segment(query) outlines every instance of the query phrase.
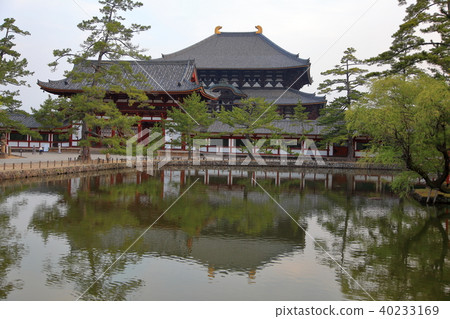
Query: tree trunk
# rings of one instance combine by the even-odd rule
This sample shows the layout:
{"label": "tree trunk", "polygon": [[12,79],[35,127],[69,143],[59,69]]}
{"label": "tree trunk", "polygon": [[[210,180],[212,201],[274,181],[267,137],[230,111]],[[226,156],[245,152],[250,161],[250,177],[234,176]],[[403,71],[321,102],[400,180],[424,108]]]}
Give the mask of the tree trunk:
{"label": "tree trunk", "polygon": [[348,145],[347,147],[348,151],[347,156],[347,160],[352,161],[356,160],[355,159],[354,154],[354,143],[353,138],[350,134],[347,139],[347,143]]}
{"label": "tree trunk", "polygon": [[438,189],[444,193],[449,193],[449,188],[445,187],[444,184],[449,173],[450,169],[449,167],[450,161],[449,157],[447,153],[443,153],[444,157],[444,168],[442,173],[434,180],[431,179],[427,172],[426,172],[414,163],[411,157],[411,155],[407,154],[405,156],[405,160],[406,168],[412,171],[417,173],[424,179],[427,186],[433,189]]}
{"label": "tree trunk", "polygon": [[[252,150],[248,150],[248,154],[250,158],[252,161],[256,161],[255,157],[253,155]],[[247,140],[249,140],[253,147],[254,142],[253,144],[253,139],[251,138],[249,134],[246,134],[244,135]]]}
{"label": "tree trunk", "polygon": [[189,162],[192,160],[192,156],[193,150],[192,152],[192,148],[189,144],[188,149],[188,160]]}
{"label": "tree trunk", "polygon": [[86,162],[90,160],[91,159],[90,152],[90,145],[88,139],[88,130],[87,125],[85,121],[83,121],[82,128],[82,141],[86,141],[86,145],[82,146],[80,156],[80,160],[84,162]]}

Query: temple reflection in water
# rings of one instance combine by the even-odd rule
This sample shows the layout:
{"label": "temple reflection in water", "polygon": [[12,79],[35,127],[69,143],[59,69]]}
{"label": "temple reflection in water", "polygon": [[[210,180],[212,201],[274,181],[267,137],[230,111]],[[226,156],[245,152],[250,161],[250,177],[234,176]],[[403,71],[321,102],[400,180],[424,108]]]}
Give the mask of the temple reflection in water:
{"label": "temple reflection in water", "polygon": [[[448,300],[450,284],[448,254],[449,240],[448,209],[437,207],[423,207],[411,201],[401,199],[390,192],[386,182],[393,180],[390,172],[306,170],[285,171],[221,170],[164,170],[153,176],[131,170],[116,172],[99,172],[93,175],[88,174],[4,183],[0,187],[0,237],[4,243],[0,250],[0,256],[9,262],[0,265],[0,298],[18,300],[33,295],[35,299],[68,300],[86,291],[83,300],[314,300],[370,299],[362,287],[378,300]],[[262,187],[291,215],[292,219],[264,192]],[[354,280],[341,270],[338,264],[343,266]]]}
{"label": "temple reflection in water", "polygon": [[[254,181],[258,181],[270,192],[277,193],[276,189],[283,189],[281,200],[285,209],[300,217],[305,212],[298,212],[298,203],[302,201],[301,208],[329,201],[321,192],[326,190],[349,192],[349,194],[372,194],[374,199],[383,191],[384,200],[396,200],[386,189],[386,182],[392,180],[392,175],[334,174],[323,172],[292,171],[286,172],[236,170],[218,170],[162,170],[156,178],[140,172],[89,177],[72,178],[64,182],[68,193],[75,197],[82,191],[90,192],[92,200],[98,200],[98,196],[109,190],[109,186],[129,185],[116,193],[115,200],[127,202],[125,206],[136,217],[142,219],[138,222],[142,227],[129,226],[118,223],[107,230],[97,234],[97,240],[91,242],[92,248],[121,250],[133,238],[137,238],[151,219],[163,212],[161,203],[173,200],[182,193],[186,186],[198,178],[203,182],[196,196],[201,205],[185,206],[181,205],[175,206],[140,239],[140,243],[130,250],[140,253],[191,259],[205,266],[210,278],[214,278],[217,271],[245,272],[251,280],[256,280],[256,270],[283,257],[302,251],[305,245],[305,233],[284,212],[277,208],[274,202],[257,187]],[[291,196],[295,192],[299,196]],[[304,229],[308,227],[305,222]]]}

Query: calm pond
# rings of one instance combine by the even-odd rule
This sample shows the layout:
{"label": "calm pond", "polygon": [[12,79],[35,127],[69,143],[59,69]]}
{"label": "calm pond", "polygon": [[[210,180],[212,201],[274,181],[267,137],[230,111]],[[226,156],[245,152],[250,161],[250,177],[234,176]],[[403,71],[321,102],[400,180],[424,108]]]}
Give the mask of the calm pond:
{"label": "calm pond", "polygon": [[393,178],[388,173],[365,172],[331,173],[316,171],[277,172],[228,170],[166,170],[152,176],[139,172],[129,170],[120,172],[61,177],[45,180],[6,182],[0,185],[0,300],[173,300],[372,300],[450,300],[450,274],[448,208],[423,207],[412,201],[401,200],[389,191],[385,183]]}

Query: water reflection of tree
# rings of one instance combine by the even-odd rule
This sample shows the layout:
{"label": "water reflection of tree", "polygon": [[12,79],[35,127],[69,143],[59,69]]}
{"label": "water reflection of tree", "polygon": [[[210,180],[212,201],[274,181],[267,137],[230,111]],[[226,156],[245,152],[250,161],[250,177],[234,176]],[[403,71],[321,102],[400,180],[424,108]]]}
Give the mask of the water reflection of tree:
{"label": "water reflection of tree", "polygon": [[0,299],[6,299],[10,293],[14,290],[22,288],[22,282],[20,279],[14,280],[9,280],[8,275],[13,268],[19,265],[20,262],[25,251],[24,245],[20,242],[20,235],[11,223],[11,218],[16,215],[17,215],[21,202],[14,202],[11,209],[4,205],[7,199],[14,195],[26,190],[27,187],[16,185],[15,186],[1,189],[0,202]]}
{"label": "water reflection of tree", "polygon": [[[439,211],[435,211],[400,201],[389,209],[381,202],[370,203],[370,199],[366,199],[363,203],[337,196],[333,201],[333,205],[321,211],[319,222],[324,227],[334,236],[332,240],[323,240],[325,247],[343,266],[354,279],[377,300],[449,300],[450,268],[447,254],[449,243],[448,235],[442,224],[444,219],[449,219],[448,214],[444,215]],[[341,283],[343,293],[350,299],[371,299],[360,287],[342,271],[338,270],[338,279]],[[323,258],[323,262],[335,268],[337,264]]]}
{"label": "water reflection of tree", "polygon": [[120,240],[113,242],[103,242],[102,234],[124,226],[137,227],[140,222],[129,208],[136,200],[135,193],[141,187],[129,187],[123,184],[112,187],[107,187],[93,183],[91,178],[87,177],[80,180],[80,188],[76,194],[71,196],[67,191],[62,199],[64,206],[59,203],[49,206],[44,204],[37,207],[29,225],[41,233],[45,240],[50,235],[67,238],[70,245],[70,252],[66,255],[61,257],[56,267],[50,264],[46,266],[48,284],[60,286],[67,282],[74,283],[77,297],[89,288],[83,299],[104,300],[122,300],[144,284],[141,280],[132,278],[127,280],[123,278],[116,280],[116,276],[123,273],[125,268],[140,261],[142,254],[137,248],[124,255],[102,278],[95,282],[129,246],[136,239],[131,236],[126,236]]}
{"label": "water reflection of tree", "polygon": [[[173,201],[177,194],[167,198],[162,197],[163,183],[160,178],[137,178],[141,182],[137,184],[131,180],[127,183],[115,183],[119,180],[125,180],[125,175],[113,182],[107,178],[87,177],[81,178],[79,187],[75,194],[64,190],[65,182],[59,182],[54,185],[60,192],[61,200],[51,206],[44,204],[36,208],[29,226],[40,233],[45,240],[51,236],[66,238],[70,246],[70,252],[60,258],[56,266],[48,262],[45,268],[48,285],[61,286],[67,283],[74,284],[77,295],[83,293],[114,261],[136,238],[136,233],[143,231],[156,220]],[[259,237],[293,240],[304,246],[304,235],[297,226],[283,215],[277,217],[275,205],[271,202],[243,201],[229,198],[227,194],[217,194],[208,190],[209,186],[198,183],[175,204],[154,227],[180,229],[191,237],[207,234],[214,236],[222,233],[228,235]],[[127,266],[138,263],[144,254],[152,253],[144,241],[138,241],[133,248],[88,291],[84,299],[113,300],[127,299],[130,294],[143,285],[142,281],[133,278],[116,280],[117,276],[122,276]],[[187,184],[180,187],[180,193],[193,182],[189,179]],[[251,190],[255,194],[256,187]]]}

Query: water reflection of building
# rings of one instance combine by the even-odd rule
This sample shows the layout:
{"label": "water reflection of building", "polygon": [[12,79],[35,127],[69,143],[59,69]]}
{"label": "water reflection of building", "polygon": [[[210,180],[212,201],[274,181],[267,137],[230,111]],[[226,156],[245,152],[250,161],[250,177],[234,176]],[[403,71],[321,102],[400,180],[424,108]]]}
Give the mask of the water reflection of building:
{"label": "water reflection of building", "polygon": [[[278,197],[288,211],[293,212],[303,208],[325,206],[333,202],[325,195],[328,190],[339,190],[364,193],[380,192],[383,187],[383,180],[391,180],[392,175],[334,174],[317,171],[282,172],[230,170],[186,170],[180,171],[168,170],[160,173],[160,176],[153,177],[141,172],[121,173],[88,177],[82,182],[77,178],[67,181],[68,193],[74,196],[81,187],[94,194],[102,185],[104,191],[110,185],[140,185],[161,188],[155,191],[162,200],[176,197],[196,178],[201,177],[206,186],[202,188],[201,196],[211,207],[226,206],[235,199],[243,200],[265,206],[271,203],[268,197],[252,184],[252,178],[270,187],[283,190]],[[244,272],[254,279],[255,271],[285,256],[302,250],[305,244],[305,233],[296,226],[296,233],[292,232],[292,222],[282,211],[274,211],[270,218],[272,227],[255,235],[243,234],[230,227],[224,233],[219,219],[209,216],[207,221],[203,220],[199,227],[200,231],[194,235],[184,230],[182,224],[177,225],[177,219],[173,219],[168,222],[162,219],[146,234],[134,249],[143,254],[151,254],[176,258],[189,259],[206,267],[211,278],[219,271]],[[142,222],[143,228],[135,228],[120,224],[116,227],[98,234],[98,241],[91,244],[100,249],[119,249],[141,234],[145,226]],[[140,210],[151,202],[149,195],[132,189],[128,195],[134,200],[133,206],[127,206],[131,211]],[[381,201],[372,201],[366,208],[379,206]],[[389,199],[383,198],[383,204],[389,205]],[[146,184],[149,179],[158,183]],[[309,195],[300,197],[303,190]]]}
{"label": "water reflection of building", "polygon": [[[198,236],[193,238],[181,229],[165,228],[156,225],[152,229],[145,233],[138,244],[131,248],[131,252],[135,251],[147,255],[152,254],[156,256],[162,256],[175,258],[188,259],[207,267],[211,276],[217,271],[236,272],[245,272],[251,277],[255,277],[255,271],[285,256],[301,251],[304,246],[304,233],[298,233],[297,238],[289,240],[272,236],[254,236],[256,237],[233,235],[223,236],[211,233]],[[108,250],[122,249],[130,239],[139,237],[144,229],[121,227],[116,227],[105,233],[99,234],[99,240],[95,245],[97,249]]]}
{"label": "water reflection of building", "polygon": [[164,194],[169,194],[173,192],[173,188],[175,184],[186,184],[188,178],[191,176],[201,177],[204,184],[212,186],[223,187],[230,189],[241,189],[246,184],[256,186],[254,181],[263,180],[272,180],[274,186],[282,186],[288,183],[298,187],[301,191],[306,188],[313,189],[318,187],[330,190],[336,190],[341,189],[345,186],[348,191],[357,192],[381,192],[386,184],[393,181],[393,175],[388,173],[386,174],[355,174],[347,172],[340,174],[310,170],[300,171],[265,171],[233,170],[215,169],[195,170],[191,169],[186,171],[177,171],[173,170],[161,171],[161,178],[164,182]]}

